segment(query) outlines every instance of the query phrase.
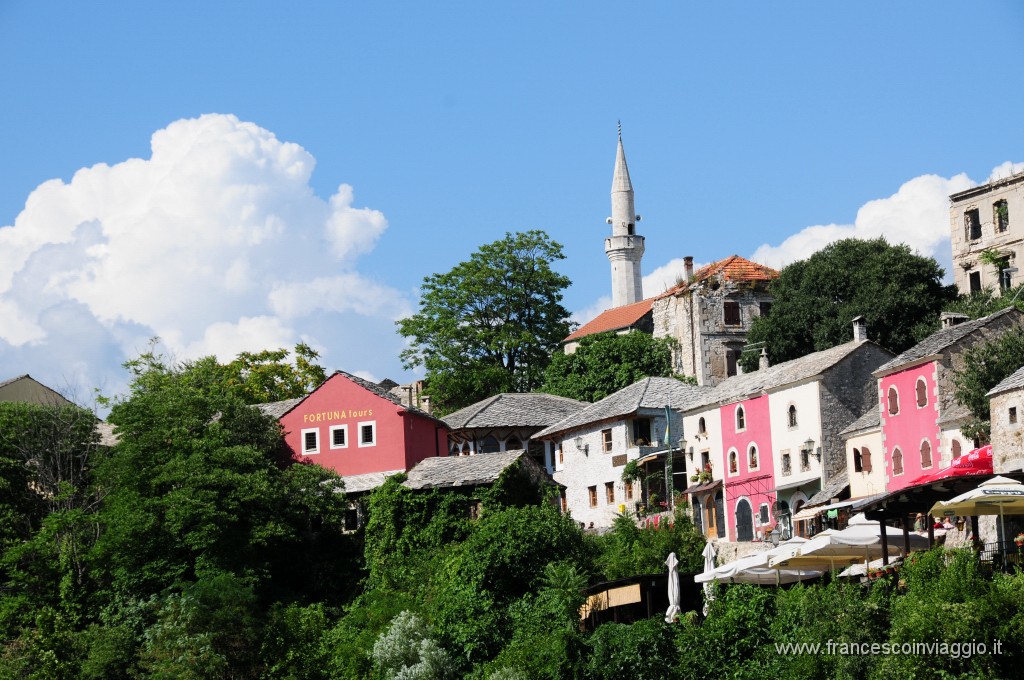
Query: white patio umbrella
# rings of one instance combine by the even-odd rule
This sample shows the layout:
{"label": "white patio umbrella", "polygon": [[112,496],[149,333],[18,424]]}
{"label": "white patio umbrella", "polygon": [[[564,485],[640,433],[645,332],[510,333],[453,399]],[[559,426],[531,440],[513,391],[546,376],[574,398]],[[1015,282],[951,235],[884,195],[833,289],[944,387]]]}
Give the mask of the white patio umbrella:
{"label": "white patio umbrella", "polygon": [[[793,552],[770,559],[769,566],[773,568],[816,568],[834,570],[839,567],[846,567],[859,562],[868,562],[882,556],[881,541],[881,527],[877,521],[869,520],[861,513],[851,519],[847,528],[841,531],[827,531],[819,534]],[[889,556],[896,556],[902,553],[903,539],[903,530],[885,526]],[[928,549],[927,537],[910,533],[911,549]]]}
{"label": "white patio umbrella", "polygon": [[1000,528],[1004,543],[1007,539],[1005,531],[1004,515],[1024,515],[1024,484],[1006,477],[996,476],[982,483],[975,489],[966,492],[949,500],[936,503],[928,513],[934,516],[956,516],[1000,515]]}
{"label": "white patio umbrella", "polygon": [[704,583],[707,590],[711,581],[721,581],[731,583],[750,583],[764,585],[779,585],[818,577],[823,572],[816,570],[788,569],[774,569],[769,567],[770,558],[783,554],[787,554],[808,540],[800,537],[794,537],[773,549],[749,555],[709,571],[694,576],[695,582]]}
{"label": "white patio umbrella", "polygon": [[668,568],[668,589],[669,607],[666,613],[665,618],[666,623],[673,623],[676,616],[680,614],[680,586],[678,570],[678,559],[673,551],[668,557],[665,563]]}
{"label": "white patio umbrella", "polygon": [[[715,568],[715,548],[711,542],[707,542],[702,552],[704,559],[704,573],[712,572]],[[706,616],[710,605],[714,598],[714,589],[712,583],[708,582],[703,586],[704,596],[703,614]]]}

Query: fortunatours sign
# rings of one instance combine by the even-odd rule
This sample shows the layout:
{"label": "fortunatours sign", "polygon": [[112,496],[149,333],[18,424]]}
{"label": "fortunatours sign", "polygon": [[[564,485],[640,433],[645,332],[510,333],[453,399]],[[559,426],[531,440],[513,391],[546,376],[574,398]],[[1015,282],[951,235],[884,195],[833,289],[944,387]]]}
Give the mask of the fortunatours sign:
{"label": "fortunatours sign", "polygon": [[353,410],[346,410],[335,410],[303,414],[303,423],[310,423],[334,421],[350,418],[361,418],[373,416],[373,409]]}

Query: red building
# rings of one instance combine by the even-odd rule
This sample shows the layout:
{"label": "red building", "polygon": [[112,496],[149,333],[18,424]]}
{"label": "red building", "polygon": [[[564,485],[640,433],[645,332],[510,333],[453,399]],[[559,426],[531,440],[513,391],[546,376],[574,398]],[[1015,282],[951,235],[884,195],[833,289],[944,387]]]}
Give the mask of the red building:
{"label": "red building", "polygon": [[755,527],[766,526],[771,521],[770,506],[775,499],[773,448],[768,394],[725,405],[719,410],[722,420],[721,426],[725,476],[724,483],[727,490],[727,513],[728,535],[739,541],[752,541]]}
{"label": "red building", "polygon": [[334,470],[344,477],[369,473],[407,471],[423,459],[447,454],[448,429],[443,422],[416,408],[405,405],[385,388],[345,372],[337,371],[306,397],[260,406],[263,412],[277,417],[284,430],[286,444],[296,460],[309,461]]}
{"label": "red building", "polygon": [[953,459],[975,447],[976,443],[966,438],[959,428],[971,413],[956,401],[953,385],[953,373],[963,364],[962,355],[966,350],[980,344],[993,341],[1009,330],[1024,325],[1024,314],[1011,307],[980,319],[951,323],[879,368],[874,374],[878,381],[882,441],[884,449],[887,492],[900,490],[922,475],[938,470]]}

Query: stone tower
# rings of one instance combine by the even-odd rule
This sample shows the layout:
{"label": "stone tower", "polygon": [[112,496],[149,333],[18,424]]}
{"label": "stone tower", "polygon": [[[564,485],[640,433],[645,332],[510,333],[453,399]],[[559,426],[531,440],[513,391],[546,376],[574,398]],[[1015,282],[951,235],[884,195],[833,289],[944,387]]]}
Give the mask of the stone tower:
{"label": "stone tower", "polygon": [[606,221],[612,225],[612,236],[605,239],[605,251],[611,265],[613,308],[635,303],[643,299],[641,271],[640,264],[644,251],[644,237],[636,234],[636,223],[642,218],[634,212],[634,196],[622,143],[620,125],[618,136],[618,142],[611,194],[612,215]]}

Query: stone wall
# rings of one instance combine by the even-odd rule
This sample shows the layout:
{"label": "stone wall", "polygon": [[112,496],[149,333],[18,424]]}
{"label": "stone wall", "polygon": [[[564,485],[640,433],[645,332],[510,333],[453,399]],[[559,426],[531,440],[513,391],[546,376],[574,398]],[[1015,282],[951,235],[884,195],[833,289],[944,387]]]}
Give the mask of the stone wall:
{"label": "stone wall", "polygon": [[985,326],[974,331],[971,335],[943,351],[939,363],[937,379],[939,397],[940,421],[945,413],[956,405],[954,377],[956,370],[962,368],[964,361],[963,355],[966,350],[977,345],[990,342],[997,339],[1004,333],[1011,328],[1024,325],[1024,314],[1011,312],[991,321]]}
{"label": "stone wall", "polygon": [[[699,385],[715,385],[727,376],[727,354],[729,350],[741,351],[746,342],[746,335],[754,319],[760,316],[760,306],[763,301],[769,303],[773,300],[761,286],[738,285],[712,278],[679,292],[657,300],[652,305],[653,331],[654,337],[674,337],[678,344],[673,357],[674,370],[685,375],[696,376]],[[727,326],[724,322],[724,305],[726,301],[739,302],[740,324]]]}
{"label": "stone wall", "polygon": [[[990,403],[991,425],[991,438],[993,457],[994,472],[1001,473],[1024,470],[1024,389],[1017,389],[993,396]],[[1015,409],[1015,422],[1010,422],[1010,408]]]}
{"label": "stone wall", "polygon": [[871,373],[892,358],[892,354],[873,343],[865,343],[825,373],[821,386],[822,462],[825,481],[846,468],[847,460],[845,442],[840,433],[870,408],[878,408],[877,393],[877,381]]}

